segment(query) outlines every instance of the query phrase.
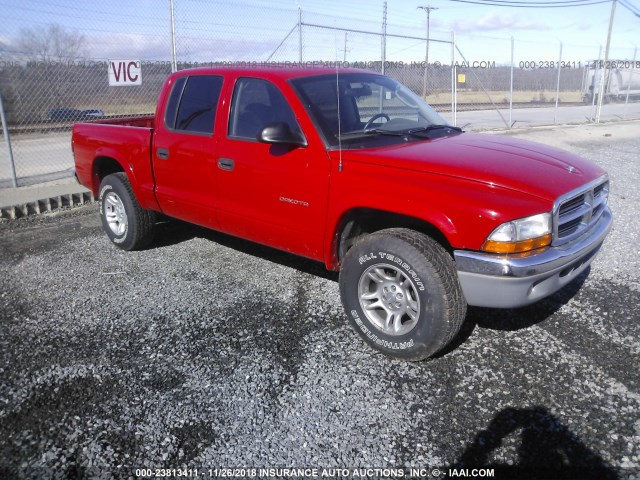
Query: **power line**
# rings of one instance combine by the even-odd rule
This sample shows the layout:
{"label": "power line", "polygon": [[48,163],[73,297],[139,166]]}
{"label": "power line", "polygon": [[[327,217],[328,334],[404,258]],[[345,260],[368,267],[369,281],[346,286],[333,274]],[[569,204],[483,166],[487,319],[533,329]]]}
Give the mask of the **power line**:
{"label": "power line", "polygon": [[637,17],[640,17],[640,10],[636,7],[629,3],[623,0],[619,0],[620,4],[626,8]]}

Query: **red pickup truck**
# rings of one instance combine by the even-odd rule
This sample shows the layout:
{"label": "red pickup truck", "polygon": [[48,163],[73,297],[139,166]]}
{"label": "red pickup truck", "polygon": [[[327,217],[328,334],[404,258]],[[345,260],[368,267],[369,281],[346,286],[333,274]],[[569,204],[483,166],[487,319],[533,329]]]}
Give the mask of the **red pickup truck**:
{"label": "red pickup truck", "polygon": [[574,279],[589,266],[611,228],[612,218],[607,205],[609,182],[604,170],[573,154],[541,145],[497,136],[467,133],[448,124],[417,95],[391,78],[375,73],[352,69],[234,68],[183,70],[168,77],[161,92],[154,117],[74,124],[72,142],[78,180],[98,196],[104,230],[114,244],[125,250],[141,249],[151,241],[158,212],[323,262],[329,270],[340,271],[340,295],[350,322],[367,343],[391,356],[413,360],[428,358],[443,348],[458,332],[469,305],[502,308],[522,307],[550,295]]}

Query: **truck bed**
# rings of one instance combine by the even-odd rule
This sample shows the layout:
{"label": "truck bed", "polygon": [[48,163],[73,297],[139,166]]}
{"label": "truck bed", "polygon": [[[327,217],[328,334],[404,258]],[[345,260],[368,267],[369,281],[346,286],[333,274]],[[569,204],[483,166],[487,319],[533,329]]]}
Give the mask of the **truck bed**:
{"label": "truck bed", "polygon": [[76,175],[80,183],[88,188],[97,196],[100,182],[100,169],[109,168],[109,161],[113,160],[112,165],[116,162],[133,177],[132,186],[136,195],[144,208],[158,208],[153,193],[154,188],[151,160],[151,142],[153,134],[154,116],[137,116],[131,117],[99,120],[74,124],[72,135],[72,144],[76,168]]}

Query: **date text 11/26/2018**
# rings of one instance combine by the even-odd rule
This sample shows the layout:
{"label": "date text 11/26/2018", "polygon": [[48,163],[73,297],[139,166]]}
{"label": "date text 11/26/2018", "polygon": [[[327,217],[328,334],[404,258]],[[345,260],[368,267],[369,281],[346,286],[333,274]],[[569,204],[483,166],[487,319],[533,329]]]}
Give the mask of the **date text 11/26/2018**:
{"label": "date text 11/26/2018", "polygon": [[567,68],[576,69],[586,68],[591,69],[640,69],[640,61],[609,60],[607,61],[592,61],[588,62],[574,61],[542,61],[529,60],[525,61],[520,61],[517,66],[522,69],[543,69],[547,68],[552,69],[562,68],[563,69]]}

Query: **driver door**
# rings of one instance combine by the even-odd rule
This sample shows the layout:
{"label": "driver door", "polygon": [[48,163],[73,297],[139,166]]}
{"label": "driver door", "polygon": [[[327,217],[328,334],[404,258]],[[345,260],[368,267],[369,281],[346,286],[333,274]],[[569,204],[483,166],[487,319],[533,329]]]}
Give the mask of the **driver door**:
{"label": "driver door", "polygon": [[329,159],[323,146],[317,142],[304,146],[260,143],[256,138],[264,127],[275,122],[286,122],[291,130],[303,133],[294,113],[280,89],[273,83],[264,79],[240,76],[235,82],[228,121],[227,138],[219,146],[217,186],[220,228],[228,233],[313,258],[321,258],[329,182]]}

